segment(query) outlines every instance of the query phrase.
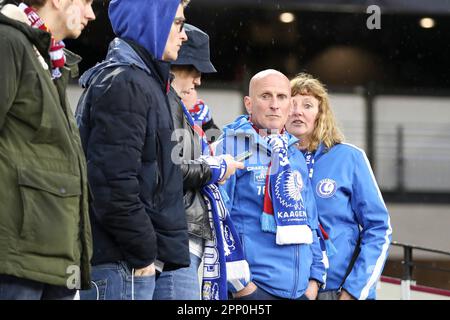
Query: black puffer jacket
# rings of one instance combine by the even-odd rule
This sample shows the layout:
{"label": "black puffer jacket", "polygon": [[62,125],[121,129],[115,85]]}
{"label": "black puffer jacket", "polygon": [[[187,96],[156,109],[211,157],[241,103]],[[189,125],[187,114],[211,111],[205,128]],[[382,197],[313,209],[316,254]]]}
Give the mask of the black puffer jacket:
{"label": "black puffer jacket", "polygon": [[121,260],[126,260],[133,268],[139,268],[149,265],[157,259],[165,263],[164,271],[189,266],[188,231],[182,198],[183,194],[181,169],[171,160],[171,154],[176,141],[172,141],[173,124],[166,92],[169,74],[169,64],[154,60],[150,54],[136,43],[116,38],[110,46],[106,61],[96,66],[84,74],[81,80],[82,85],[86,88],[80,100],[77,111],[77,118],[88,165],[88,177],[92,192],[91,210],[90,211],[93,234],[94,253],[92,262],[94,265]]}
{"label": "black puffer jacket", "polygon": [[169,94],[169,100],[175,127],[178,139],[177,149],[181,164],[181,169],[183,174],[184,202],[186,213],[189,233],[207,240],[212,239],[212,234],[205,202],[200,190],[211,178],[211,172],[208,165],[197,160],[201,155],[201,150],[200,137],[192,128],[187,121],[183,112],[180,98],[171,86]]}

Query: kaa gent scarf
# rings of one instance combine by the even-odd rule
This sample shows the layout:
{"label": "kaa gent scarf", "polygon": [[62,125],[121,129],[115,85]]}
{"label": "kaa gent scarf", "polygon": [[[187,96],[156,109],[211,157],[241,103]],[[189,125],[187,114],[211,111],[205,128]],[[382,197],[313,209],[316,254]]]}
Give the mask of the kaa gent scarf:
{"label": "kaa gent scarf", "polygon": [[311,244],[313,241],[313,234],[308,224],[308,220],[303,198],[301,193],[304,186],[301,173],[291,168],[287,153],[288,137],[285,133],[277,135],[270,135],[266,137],[268,145],[271,147],[271,161],[266,178],[266,183],[264,199],[264,206],[261,218],[261,226],[263,231],[268,232],[276,233],[276,242],[278,245],[299,244]]}
{"label": "kaa gent scarf", "polygon": [[[236,292],[244,288],[247,283],[250,282],[250,271],[249,266],[244,257],[242,246],[239,240],[238,235],[231,220],[229,213],[225,206],[219,187],[213,183],[203,188],[203,192],[208,209],[211,224],[213,232],[213,240],[209,240],[205,241],[204,259],[204,267],[202,289],[202,300],[227,300],[228,290]],[[227,282],[231,286],[227,287]]]}
{"label": "kaa gent scarf", "polygon": [[[242,246],[227,209],[224,203],[223,196],[218,185],[213,183],[222,179],[227,169],[225,161],[219,157],[213,157],[208,155],[199,158],[209,165],[212,174],[211,183],[202,188],[202,192],[208,211],[209,218],[213,236],[213,240],[205,240],[203,263],[202,300],[227,300],[228,296],[228,290],[236,292],[244,288],[247,283],[250,282],[250,271],[248,263],[245,259]],[[194,123],[195,122],[185,106],[181,101],[185,117],[193,129],[201,137],[202,149],[204,153],[212,153],[206,140],[206,136],[200,127]]]}

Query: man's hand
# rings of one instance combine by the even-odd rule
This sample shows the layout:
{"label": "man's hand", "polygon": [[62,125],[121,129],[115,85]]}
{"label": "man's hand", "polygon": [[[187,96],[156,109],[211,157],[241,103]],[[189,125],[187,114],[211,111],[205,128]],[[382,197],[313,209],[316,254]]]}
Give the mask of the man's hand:
{"label": "man's hand", "polygon": [[250,295],[251,294],[256,291],[257,287],[253,282],[249,282],[246,287],[243,289],[235,293],[233,293],[233,298],[239,298]]}
{"label": "man's hand", "polygon": [[135,269],[134,272],[134,276],[140,277],[141,276],[150,276],[155,275],[155,271],[156,272],[154,263],[152,263],[152,264],[144,268],[139,269]]}
{"label": "man's hand", "polygon": [[342,290],[338,298],[338,300],[354,300],[356,299],[347,292],[348,291]]}
{"label": "man's hand", "polygon": [[319,285],[317,281],[315,280],[310,280],[307,288],[304,295],[310,300],[316,300],[318,293],[319,289]]}
{"label": "man's hand", "polygon": [[227,165],[227,170],[223,178],[217,183],[222,184],[224,184],[229,177],[235,173],[237,169],[244,169],[244,165],[242,162],[236,161],[234,159],[231,155],[227,154],[221,157],[225,160],[225,161]]}

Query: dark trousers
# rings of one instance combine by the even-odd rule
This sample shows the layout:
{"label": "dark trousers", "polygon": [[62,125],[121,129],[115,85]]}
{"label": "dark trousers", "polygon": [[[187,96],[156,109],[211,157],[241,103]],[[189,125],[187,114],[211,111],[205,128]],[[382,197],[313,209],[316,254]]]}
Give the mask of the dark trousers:
{"label": "dark trousers", "polygon": [[63,286],[56,286],[30,280],[7,275],[0,275],[0,300],[73,300],[76,293],[76,291]]}

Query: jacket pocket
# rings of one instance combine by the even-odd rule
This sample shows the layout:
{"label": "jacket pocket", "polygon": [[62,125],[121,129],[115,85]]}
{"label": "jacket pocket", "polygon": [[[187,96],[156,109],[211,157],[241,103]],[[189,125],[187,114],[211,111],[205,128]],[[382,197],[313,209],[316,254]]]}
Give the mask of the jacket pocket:
{"label": "jacket pocket", "polygon": [[23,217],[20,235],[23,240],[21,245],[23,252],[33,253],[46,256],[57,257],[65,257],[73,261],[79,257],[79,249],[76,244],[79,236],[80,208],[81,183],[80,177],[72,175],[40,170],[26,168],[18,169],[18,182],[22,200],[23,210]]}

